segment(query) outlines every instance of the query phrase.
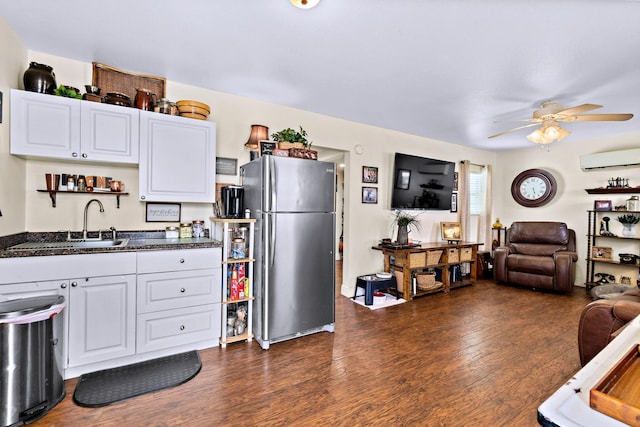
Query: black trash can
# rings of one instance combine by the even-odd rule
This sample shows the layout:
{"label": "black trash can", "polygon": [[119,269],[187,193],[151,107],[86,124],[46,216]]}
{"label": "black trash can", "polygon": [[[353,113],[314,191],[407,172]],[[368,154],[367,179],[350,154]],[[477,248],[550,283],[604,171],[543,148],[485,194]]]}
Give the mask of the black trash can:
{"label": "black trash can", "polygon": [[66,396],[62,371],[62,347],[61,336],[63,316],[59,315],[65,306],[64,296],[42,296],[0,302],[0,394],[2,398],[0,409],[0,426],[13,426],[32,422],[43,416]]}

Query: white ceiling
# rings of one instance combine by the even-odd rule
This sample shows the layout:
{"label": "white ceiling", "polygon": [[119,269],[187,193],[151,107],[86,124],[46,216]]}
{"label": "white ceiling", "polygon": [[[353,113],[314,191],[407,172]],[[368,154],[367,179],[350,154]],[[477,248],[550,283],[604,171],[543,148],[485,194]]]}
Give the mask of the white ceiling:
{"label": "white ceiling", "polygon": [[96,61],[133,72],[162,76],[169,80],[289,106],[331,116],[484,149],[497,150],[530,147],[527,128],[492,140],[488,136],[523,124],[512,120],[529,117],[543,100],[556,100],[568,107],[590,102],[605,106],[591,113],[633,113],[636,117],[626,122],[569,123],[562,126],[573,132],[565,141],[640,130],[640,2],[629,0],[323,0],[312,10],[295,9],[287,0],[32,0],[26,1],[0,0],[0,13],[29,49],[87,62]]}

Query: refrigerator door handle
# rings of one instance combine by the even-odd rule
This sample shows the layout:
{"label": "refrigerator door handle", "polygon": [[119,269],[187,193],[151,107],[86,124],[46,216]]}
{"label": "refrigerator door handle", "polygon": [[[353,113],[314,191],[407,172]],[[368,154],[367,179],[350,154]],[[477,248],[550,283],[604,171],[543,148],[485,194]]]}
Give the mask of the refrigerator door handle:
{"label": "refrigerator door handle", "polygon": [[268,264],[270,267],[274,265],[274,262],[276,250],[276,235],[275,231],[277,227],[276,219],[277,215],[272,215],[269,222],[269,238],[270,240],[269,244],[270,248],[270,259],[268,260]]}
{"label": "refrigerator door handle", "polygon": [[270,182],[269,183],[269,190],[268,188],[269,194],[269,212],[273,212],[277,211],[277,203],[276,180],[277,180],[276,173],[276,169],[274,160],[269,155],[269,174],[268,174]]}

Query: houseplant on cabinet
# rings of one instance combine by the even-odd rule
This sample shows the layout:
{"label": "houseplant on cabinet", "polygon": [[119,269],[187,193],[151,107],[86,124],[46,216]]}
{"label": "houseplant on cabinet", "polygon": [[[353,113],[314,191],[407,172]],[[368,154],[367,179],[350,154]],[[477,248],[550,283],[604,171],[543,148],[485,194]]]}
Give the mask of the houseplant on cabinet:
{"label": "houseplant on cabinet", "polygon": [[421,223],[418,219],[418,215],[413,215],[400,211],[395,212],[394,224],[398,226],[397,235],[397,243],[403,245],[408,244],[408,235],[412,228],[420,230]]}

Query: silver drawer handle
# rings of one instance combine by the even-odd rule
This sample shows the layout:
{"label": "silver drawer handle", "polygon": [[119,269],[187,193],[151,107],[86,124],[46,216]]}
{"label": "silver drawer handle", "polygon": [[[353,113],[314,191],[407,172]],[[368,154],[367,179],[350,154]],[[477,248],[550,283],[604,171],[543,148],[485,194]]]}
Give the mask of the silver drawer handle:
{"label": "silver drawer handle", "polygon": [[185,288],[181,288],[180,291],[182,293],[183,293],[187,290]]}
{"label": "silver drawer handle", "polygon": [[67,286],[67,284],[65,283],[63,283],[59,286],[63,289],[65,289]]}
{"label": "silver drawer handle", "polygon": [[71,282],[71,286],[73,287],[77,287],[78,283],[77,285],[77,282],[73,281],[75,282]]}
{"label": "silver drawer handle", "polygon": [[180,329],[182,332],[185,328],[185,326],[183,325],[182,326],[181,324]]}
{"label": "silver drawer handle", "polygon": [[179,262],[180,264],[181,262],[181,264],[185,262],[185,260],[184,259],[180,259]]}

